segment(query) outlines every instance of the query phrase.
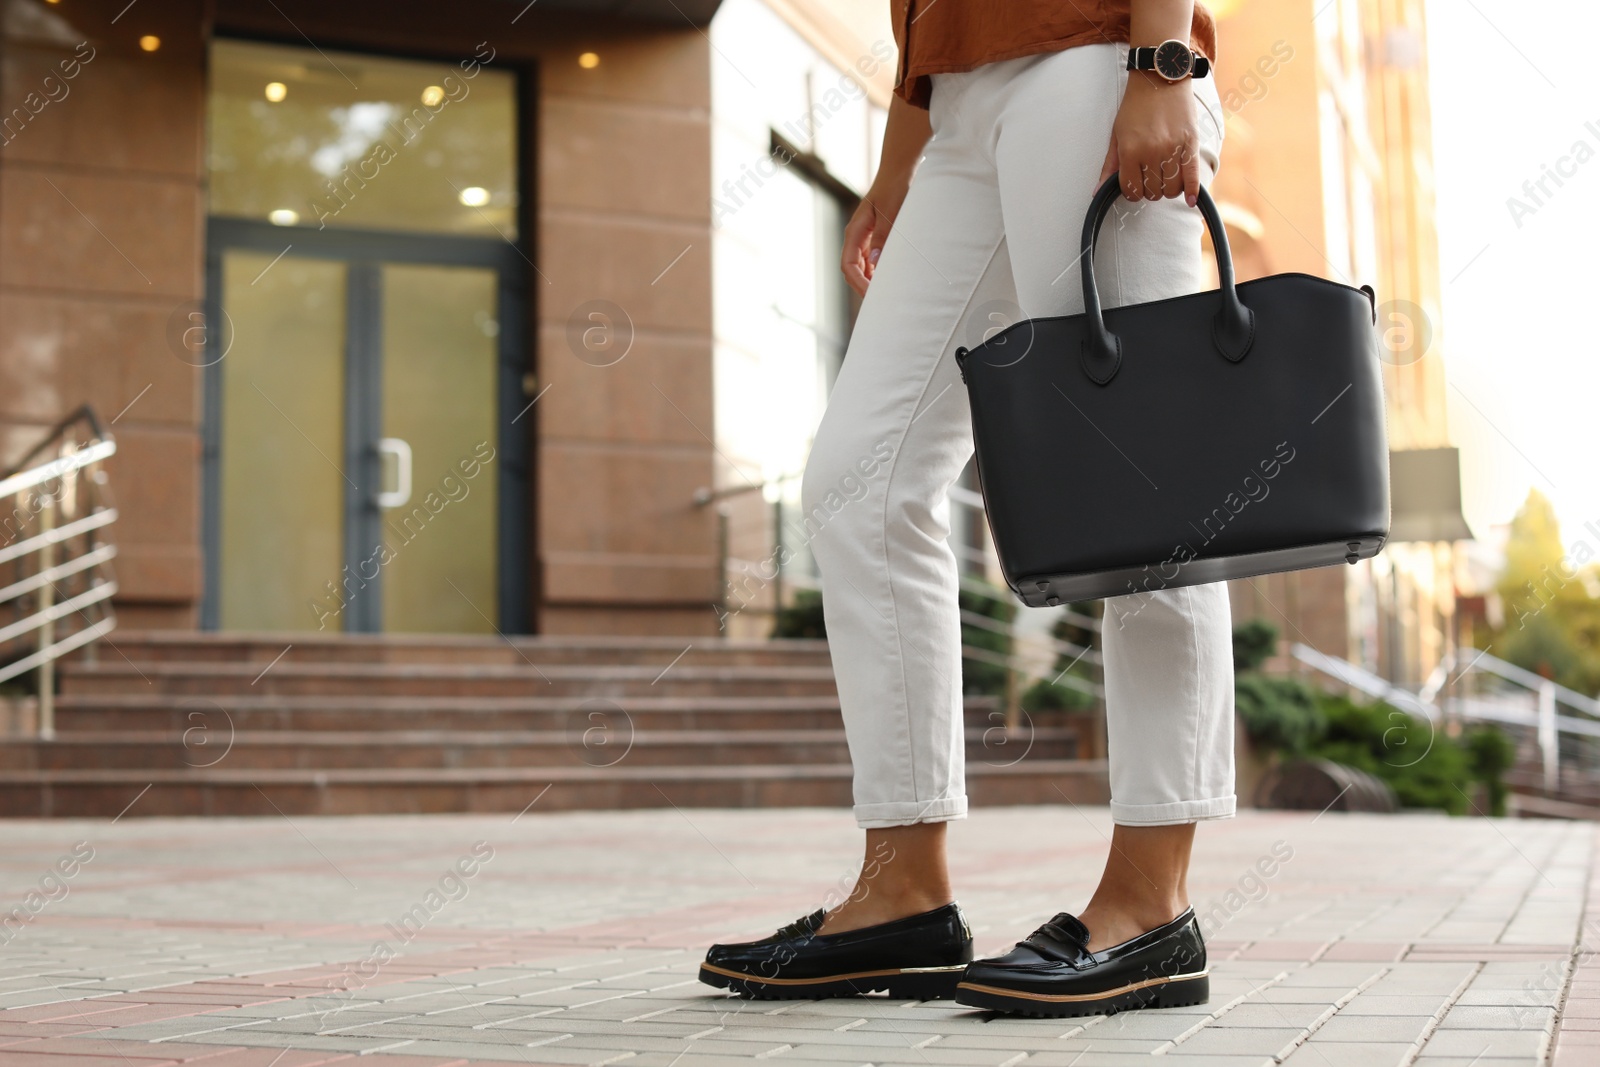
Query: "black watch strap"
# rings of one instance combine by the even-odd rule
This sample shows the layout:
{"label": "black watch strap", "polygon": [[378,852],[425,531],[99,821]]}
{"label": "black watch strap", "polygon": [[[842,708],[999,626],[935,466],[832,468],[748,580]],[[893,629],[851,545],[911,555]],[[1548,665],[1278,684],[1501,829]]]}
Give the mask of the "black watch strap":
{"label": "black watch strap", "polygon": [[[1140,70],[1152,72],[1155,68],[1155,45],[1145,47],[1130,47],[1127,68],[1130,71]],[[1193,65],[1189,76],[1196,78],[1206,77],[1210,69],[1209,60],[1202,54],[1194,52]]]}

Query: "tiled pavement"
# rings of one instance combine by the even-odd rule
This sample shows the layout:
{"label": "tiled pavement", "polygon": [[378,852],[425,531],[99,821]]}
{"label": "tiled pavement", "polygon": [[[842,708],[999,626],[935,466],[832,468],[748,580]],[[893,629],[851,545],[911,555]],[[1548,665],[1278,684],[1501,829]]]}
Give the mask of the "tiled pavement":
{"label": "tiled pavement", "polygon": [[[148,1067],[177,1063],[284,1067],[493,1063],[691,1065],[767,1060],[780,1064],[1122,1065],[1169,1056],[1184,1067],[1289,1063],[1296,1067],[1600,1064],[1600,967],[1581,943],[1596,847],[1593,824],[1259,812],[1203,826],[1191,889],[1211,935],[1213,1000],[1205,1006],[1074,1020],[1012,1020],[933,1001],[744,1002],[696,984],[695,963],[708,941],[764,935],[850,881],[857,834],[845,813],[825,810],[538,813],[517,817],[409,817],[0,823],[0,910],[32,917],[0,927],[0,1067]],[[1082,906],[1106,847],[1106,810],[1062,808],[981,809],[952,829],[959,892],[983,952],[1002,948],[1057,910]]]}

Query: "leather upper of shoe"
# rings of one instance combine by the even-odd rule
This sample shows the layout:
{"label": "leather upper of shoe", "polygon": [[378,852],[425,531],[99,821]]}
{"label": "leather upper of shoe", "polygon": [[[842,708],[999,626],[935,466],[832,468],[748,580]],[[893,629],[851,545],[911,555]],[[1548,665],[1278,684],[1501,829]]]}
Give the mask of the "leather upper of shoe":
{"label": "leather upper of shoe", "polygon": [[958,905],[952,903],[924,913],[885,923],[835,934],[818,934],[826,913],[820,909],[785,926],[766,938],[751,942],[713,945],[708,951],[705,963],[760,978],[815,978],[886,969],[959,966],[972,960],[971,931]]}
{"label": "leather upper of shoe", "polygon": [[1206,971],[1206,951],[1197,919],[1191,907],[1169,922],[1125,942],[1093,953],[1088,950],[1090,931],[1076,916],[1062,911],[1002,956],[976,960],[968,967],[964,982],[1055,992],[1092,993],[1158,978]]}

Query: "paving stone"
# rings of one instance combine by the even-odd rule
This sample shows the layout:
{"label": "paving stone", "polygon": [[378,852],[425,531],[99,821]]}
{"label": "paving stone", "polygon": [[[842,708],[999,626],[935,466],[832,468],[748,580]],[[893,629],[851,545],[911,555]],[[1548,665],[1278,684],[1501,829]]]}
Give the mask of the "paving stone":
{"label": "paving stone", "polygon": [[1414,1052],[1414,1046],[1407,1042],[1361,1042],[1321,1041],[1314,1037],[1298,1048],[1282,1062],[1299,1067],[1393,1067],[1404,1062]]}
{"label": "paving stone", "polygon": [[1549,1030],[1554,1020],[1555,1008],[1532,1005],[1511,1005],[1493,1006],[1463,1005],[1458,1003],[1453,1006],[1440,1024],[1443,1029],[1486,1029]]}
{"label": "paving stone", "polygon": [[1380,1015],[1339,1015],[1328,1020],[1315,1031],[1314,1039],[1318,1042],[1396,1042],[1415,1043],[1432,1022],[1432,1016]]}
{"label": "paving stone", "polygon": [[1175,1046],[1169,1054],[1251,1054],[1269,1056],[1279,1052],[1299,1037],[1302,1031],[1299,1027],[1245,1027],[1227,1028],[1211,1027],[1202,1030]]}
{"label": "paving stone", "polygon": [[1423,1050],[1445,1055],[1524,1056],[1537,1057],[1543,1055],[1547,1042],[1547,1036],[1543,1031],[1520,1030],[1447,1029],[1441,1028],[1432,1035]]}
{"label": "paving stone", "polygon": [[1262,1028],[1292,1028],[1298,1030],[1308,1028],[1323,1015],[1333,1009],[1331,1003],[1257,1003],[1255,997],[1250,1000],[1229,1009],[1214,1022],[1212,1026],[1225,1029],[1239,1027]]}
{"label": "paving stone", "polygon": [[1431,1016],[1445,1004],[1445,999],[1437,995],[1402,995],[1382,994],[1369,991],[1360,995],[1340,1009],[1340,1017],[1372,1016]]}

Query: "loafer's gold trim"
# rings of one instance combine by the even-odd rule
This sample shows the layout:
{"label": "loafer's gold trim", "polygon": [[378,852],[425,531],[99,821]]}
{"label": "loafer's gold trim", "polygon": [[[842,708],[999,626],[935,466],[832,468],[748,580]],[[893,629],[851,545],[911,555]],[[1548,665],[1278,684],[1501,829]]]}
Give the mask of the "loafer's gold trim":
{"label": "loafer's gold trim", "polygon": [[782,986],[805,986],[860,979],[905,975],[912,975],[964,971],[967,965],[961,964],[943,967],[884,969],[824,976],[812,978],[773,978],[728,969],[702,962],[701,969],[732,978],[754,983]]}
{"label": "loafer's gold trim", "polygon": [[1048,994],[998,987],[965,981],[958,984],[957,989],[968,989],[992,995],[1052,1003],[1069,1003],[1102,1000],[1154,986],[1207,977],[1210,970],[1199,972],[1154,978],[1098,992],[1086,994]]}

